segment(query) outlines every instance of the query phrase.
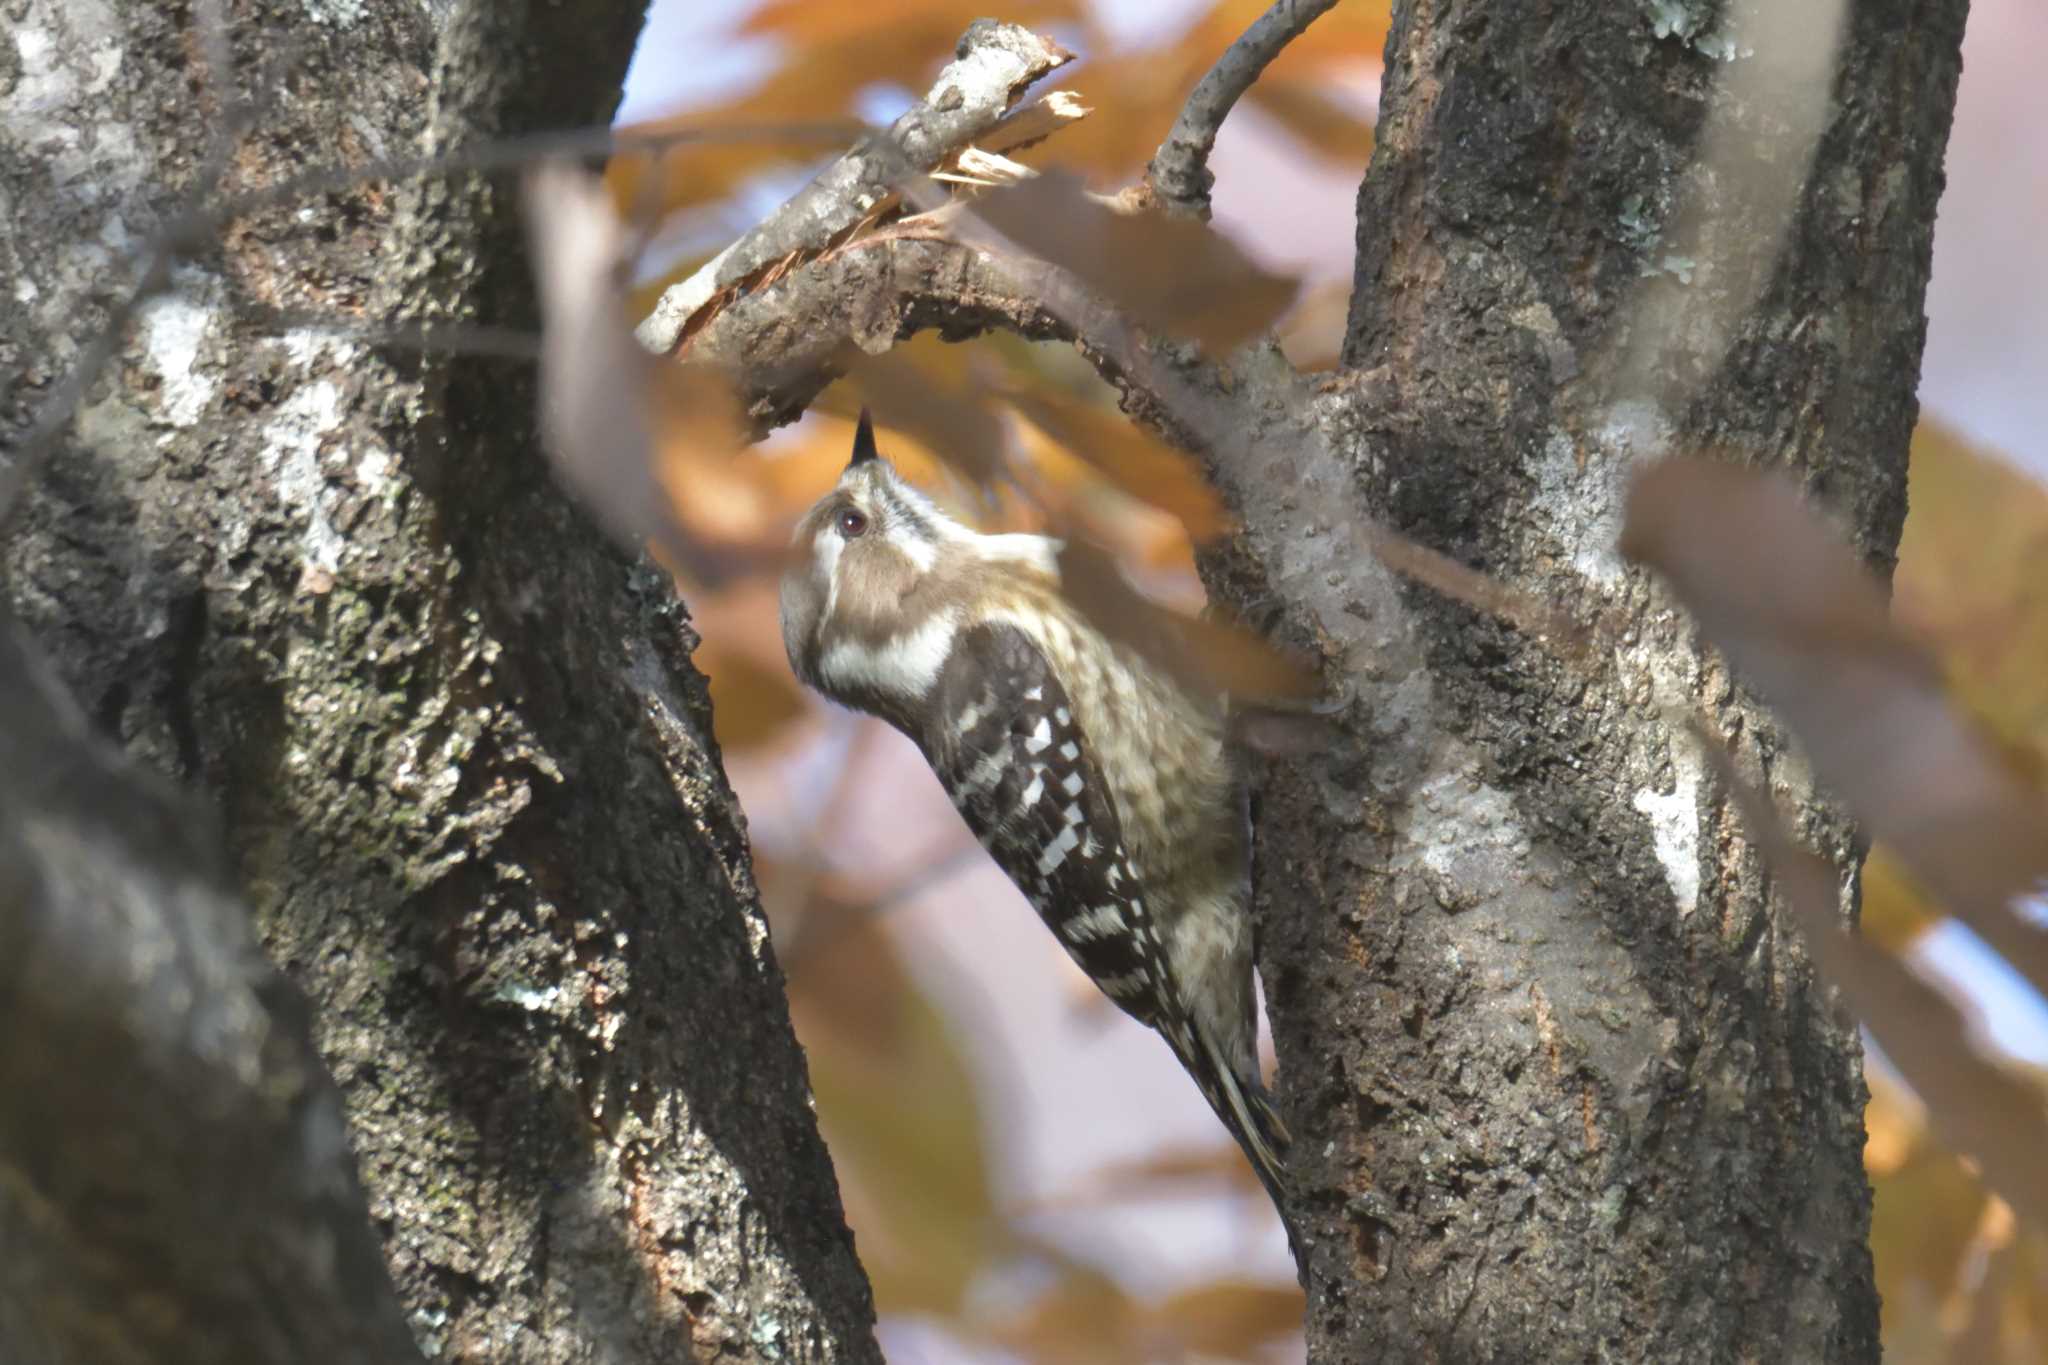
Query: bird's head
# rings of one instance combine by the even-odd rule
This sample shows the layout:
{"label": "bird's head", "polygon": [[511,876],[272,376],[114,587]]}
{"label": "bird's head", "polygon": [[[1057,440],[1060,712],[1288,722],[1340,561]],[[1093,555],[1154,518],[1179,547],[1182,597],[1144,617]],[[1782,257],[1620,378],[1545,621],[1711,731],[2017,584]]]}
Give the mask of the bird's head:
{"label": "bird's head", "polygon": [[1023,577],[1056,585],[1058,543],[1035,535],[983,535],[955,520],[911,484],[879,454],[870,417],[862,411],[851,457],[836,486],[808,511],[794,532],[791,561],[781,583],[781,620],[791,667],[803,682],[850,705],[887,714],[915,705],[930,688],[960,626],[973,618],[999,584]]}

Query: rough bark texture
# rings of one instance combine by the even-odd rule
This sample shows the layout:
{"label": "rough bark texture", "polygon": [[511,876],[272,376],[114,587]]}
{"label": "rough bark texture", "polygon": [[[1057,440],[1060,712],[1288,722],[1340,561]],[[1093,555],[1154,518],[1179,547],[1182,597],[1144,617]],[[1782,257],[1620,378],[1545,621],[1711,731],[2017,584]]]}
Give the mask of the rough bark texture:
{"label": "rough bark texture", "polygon": [[339,1098],[312,1045],[304,1003],[259,949],[248,910],[228,883],[214,825],[90,732],[9,618],[0,621],[0,1036],[0,1090],[12,1098],[0,1111],[0,1355],[15,1365],[94,1360],[109,1365],[287,1365],[313,1357],[354,1365],[419,1359],[356,1180]]}
{"label": "rough bark texture", "polygon": [[[1724,41],[1729,16],[1710,4],[1396,4],[1376,156],[1361,190],[1356,287],[1341,373],[1310,386],[1267,347],[1215,367],[1172,345],[1133,345],[1123,325],[1054,268],[1009,265],[967,246],[886,237],[825,256],[728,309],[696,338],[700,354],[779,376],[753,397],[764,421],[795,411],[816,388],[804,371],[849,337],[871,351],[928,326],[956,336],[995,326],[1074,341],[1123,392],[1128,411],[1201,449],[1245,529],[1204,565],[1213,593],[1319,647],[1343,701],[1346,744],[1262,774],[1256,811],[1262,950],[1307,1241],[1310,1357],[1316,1360],[1875,1360],[1858,1039],[1775,916],[1761,868],[1683,729],[1695,717],[1720,731],[1837,865],[1851,906],[1861,848],[1782,736],[1648,578],[1613,555],[1625,477],[1639,460],[1708,444],[1796,472],[1882,572],[1901,526],[1935,201],[1957,80],[1964,1],[1852,3],[1833,100],[1791,222],[1757,220],[1737,178],[1702,182],[1721,268],[1695,278],[1672,226],[1722,64],[1758,58]],[[1377,522],[1597,626],[1579,648],[1541,641],[1425,588],[1398,585],[1368,551]],[[1732,108],[1736,140],[1797,185],[1782,109],[1762,99]],[[1633,329],[1673,304],[1681,321],[1650,376],[1627,371]],[[1689,318],[1729,317],[1718,341]]]}
{"label": "rough bark texture", "polygon": [[[751,880],[742,821],[721,773],[687,620],[662,576],[613,552],[552,487],[533,444],[531,371],[518,365],[395,354],[312,331],[270,332],[248,320],[260,309],[532,323],[508,193],[460,179],[351,189],[242,218],[141,319],[134,344],[95,390],[4,551],[5,591],[86,711],[144,762],[197,789],[214,807],[266,947],[311,1000],[317,1043],[339,1084],[372,1213],[419,1343],[442,1358],[500,1361],[874,1359],[871,1301],[847,1234]],[[21,431],[202,159],[220,100],[202,78],[193,14],[142,0],[12,0],[0,55],[0,273],[11,305],[0,318],[5,423]],[[267,103],[228,172],[228,189],[255,188],[304,168],[603,119],[639,27],[639,5],[374,3],[232,5],[238,73]]]}
{"label": "rough bark texture", "polygon": [[[1342,372],[1312,385],[1265,347],[1218,367],[1175,345],[1147,346],[1055,268],[1016,269],[955,243],[878,239],[801,266],[718,316],[692,349],[778,375],[756,413],[792,414],[839,342],[1004,327],[1079,343],[1145,419],[1203,450],[1245,533],[1205,565],[1213,591],[1319,648],[1345,704],[1329,753],[1262,772],[1256,813],[1263,948],[1307,1263],[1313,1360],[1875,1360],[1857,1041],[1774,916],[1759,865],[1679,726],[1697,716],[1721,730],[1855,887],[1856,842],[1778,734],[1648,579],[1612,557],[1622,481],[1635,460],[1707,441],[1795,470],[1882,569],[1897,542],[1935,200],[1957,73],[1964,0],[1855,2],[1829,124],[1767,285],[1722,348],[1682,330],[1662,389],[1622,372],[1639,288],[1709,313],[1730,278],[1693,280],[1666,235],[1721,62],[1720,12],[1706,3],[1397,4]],[[690,1339],[708,1357],[867,1358],[867,1303],[818,1145],[678,612],[661,583],[612,556],[548,488],[529,446],[531,393],[514,367],[406,363],[305,332],[270,338],[235,322],[244,302],[503,318],[520,295],[499,199],[440,183],[252,217],[145,319],[127,371],[99,391],[5,556],[10,592],[91,712],[143,757],[214,795],[272,950],[313,998],[402,1294],[431,1347],[480,1359],[637,1359]],[[21,307],[0,325],[12,423],[78,343],[90,290],[197,159],[189,47],[175,11],[15,0],[8,16],[55,37],[49,71],[0,66],[4,272]],[[447,16],[431,81],[426,23],[398,4],[293,10],[299,75],[233,173],[258,184],[294,157],[344,157],[596,116],[624,57],[624,14],[480,3]],[[1392,576],[1366,549],[1376,521],[1615,630],[1562,650]],[[1762,106],[1736,112],[1761,147],[1782,131]]]}
{"label": "rough bark texture", "polygon": [[[1280,1049],[1318,1236],[1308,1329],[1317,1359],[1870,1361],[1879,1348],[1868,1252],[1858,1044],[1771,911],[1759,868],[1668,715],[1702,715],[1732,737],[1852,883],[1859,851],[1776,733],[1649,583],[1610,558],[1617,490],[1635,458],[1711,442],[1796,471],[1880,567],[1888,565],[1901,525],[1935,203],[1959,66],[1964,3],[1854,3],[1832,113],[1770,285],[1738,326],[1728,358],[1702,356],[1690,406],[1668,413],[1607,383],[1610,334],[1641,273],[1666,270],[1656,288],[1686,287],[1659,257],[1657,228],[1675,200],[1715,67],[1706,10],[1695,42],[1655,35],[1649,11],[1595,4],[1475,6],[1396,5],[1378,146],[1362,190],[1343,420],[1365,506],[1427,544],[1582,611],[1618,610],[1636,625],[1610,650],[1569,660],[1419,589],[1404,594],[1426,674],[1368,681],[1367,762],[1280,772],[1262,792],[1260,857]],[[1427,685],[1442,733],[1419,738],[1399,694]],[[1313,624],[1349,648],[1380,627],[1317,615]]]}

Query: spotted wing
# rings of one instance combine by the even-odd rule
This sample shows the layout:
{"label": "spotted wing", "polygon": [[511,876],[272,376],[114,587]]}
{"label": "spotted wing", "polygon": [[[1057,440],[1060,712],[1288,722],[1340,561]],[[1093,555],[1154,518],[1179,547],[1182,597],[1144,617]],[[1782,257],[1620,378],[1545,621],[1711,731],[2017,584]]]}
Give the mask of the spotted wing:
{"label": "spotted wing", "polygon": [[936,682],[923,738],[924,753],[973,832],[1079,965],[1117,1004],[1142,1021],[1158,1026],[1169,995],[1161,945],[1125,848],[1113,799],[1059,679],[1034,641],[1016,626],[986,623],[962,632]]}

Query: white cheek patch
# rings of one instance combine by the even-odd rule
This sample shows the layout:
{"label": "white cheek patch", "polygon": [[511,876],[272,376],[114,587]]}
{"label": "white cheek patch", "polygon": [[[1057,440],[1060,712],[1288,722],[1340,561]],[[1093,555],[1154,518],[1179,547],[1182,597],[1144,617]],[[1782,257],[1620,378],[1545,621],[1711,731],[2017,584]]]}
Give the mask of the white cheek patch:
{"label": "white cheek patch", "polygon": [[821,624],[832,619],[837,604],[838,590],[837,565],[845,541],[828,525],[816,532],[813,543],[812,572],[826,587],[826,595]]}
{"label": "white cheek patch", "polygon": [[899,699],[922,699],[930,690],[951,653],[958,623],[951,612],[935,616],[914,629],[876,644],[852,639],[840,639],[824,651],[819,673],[825,682],[838,689],[872,692]]}

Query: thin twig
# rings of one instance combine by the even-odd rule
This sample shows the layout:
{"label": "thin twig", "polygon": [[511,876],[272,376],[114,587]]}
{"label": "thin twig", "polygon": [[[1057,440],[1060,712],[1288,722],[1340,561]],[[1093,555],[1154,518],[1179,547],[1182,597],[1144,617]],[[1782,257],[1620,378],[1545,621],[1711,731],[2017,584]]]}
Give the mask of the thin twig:
{"label": "thin twig", "polygon": [[808,962],[825,953],[855,927],[884,919],[915,902],[920,896],[986,863],[988,856],[980,844],[970,839],[948,839],[938,850],[922,858],[900,881],[863,899],[844,898],[813,882],[808,895],[809,912],[788,944],[779,946],[778,953],[785,974],[794,979]]}
{"label": "thin twig", "polygon": [[[401,180],[423,175],[480,172],[520,166],[552,157],[577,157],[658,150],[698,142],[838,143],[867,125],[846,119],[724,128],[675,128],[647,132],[600,127],[544,132],[428,156],[374,158],[354,165],[322,167],[255,189],[208,202],[224,175],[233,149],[262,112],[259,103],[237,96],[222,101],[234,114],[225,119],[183,205],[137,255],[143,264],[134,284],[40,407],[0,473],[0,540],[6,536],[33,480],[95,380],[125,343],[128,330],[151,299],[167,287],[176,262],[206,247],[234,219],[301,197],[356,188],[373,180]],[[502,349],[511,355],[530,356],[533,350],[525,341]],[[207,37],[209,64],[227,39]],[[272,79],[269,88],[283,89],[282,79]],[[487,347],[506,338],[485,338]]]}
{"label": "thin twig", "polygon": [[224,199],[211,214],[220,223],[299,197],[354,188],[373,180],[397,181],[425,175],[496,171],[559,159],[573,160],[638,151],[656,151],[694,143],[836,144],[866,129],[867,124],[844,119],[714,128],[679,128],[655,131],[618,130],[600,126],[493,139],[480,145],[424,156],[374,158],[352,165],[320,168]]}
{"label": "thin twig", "polygon": [[1318,17],[1335,6],[1336,0],[1277,0],[1212,66],[1188,97],[1174,125],[1148,167],[1146,178],[1156,199],[1168,212],[1208,219],[1213,176],[1206,164],[1219,130],[1232,107],[1282,49]]}
{"label": "thin twig", "polygon": [[869,920],[879,920],[986,859],[986,853],[976,841],[958,838],[958,828],[920,858],[892,885],[865,894],[845,895],[829,883],[837,878],[825,845],[843,834],[853,806],[864,790],[863,778],[870,775],[877,761],[878,744],[889,732],[878,722],[863,717],[854,722],[854,737],[827,802],[810,823],[805,856],[796,864],[800,879],[791,900],[806,910],[785,942],[778,943],[778,955],[785,973],[794,980],[802,964],[840,939],[850,929]]}
{"label": "thin twig", "polygon": [[442,320],[427,322],[387,322],[331,313],[256,307],[239,311],[236,321],[255,330],[273,333],[306,332],[367,345],[422,352],[445,352],[529,361],[539,358],[542,338],[530,329]]}

